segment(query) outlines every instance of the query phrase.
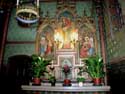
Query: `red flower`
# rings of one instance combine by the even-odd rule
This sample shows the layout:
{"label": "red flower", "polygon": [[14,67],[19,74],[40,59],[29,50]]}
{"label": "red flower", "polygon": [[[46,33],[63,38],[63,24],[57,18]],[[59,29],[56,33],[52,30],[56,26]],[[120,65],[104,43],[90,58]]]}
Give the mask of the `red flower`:
{"label": "red flower", "polygon": [[70,72],[70,68],[67,64],[63,66],[63,72],[65,73],[69,73]]}

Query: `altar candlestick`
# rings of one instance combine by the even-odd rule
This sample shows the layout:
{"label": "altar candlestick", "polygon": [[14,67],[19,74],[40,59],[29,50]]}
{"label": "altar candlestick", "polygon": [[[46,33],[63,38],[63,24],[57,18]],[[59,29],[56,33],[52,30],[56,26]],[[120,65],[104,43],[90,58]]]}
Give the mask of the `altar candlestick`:
{"label": "altar candlestick", "polygon": [[39,0],[37,0],[37,7],[39,7]]}
{"label": "altar candlestick", "polygon": [[52,68],[53,66],[53,60],[52,62]]}
{"label": "altar candlestick", "polygon": [[16,3],[17,7],[19,4],[19,0],[17,0],[17,5]]}

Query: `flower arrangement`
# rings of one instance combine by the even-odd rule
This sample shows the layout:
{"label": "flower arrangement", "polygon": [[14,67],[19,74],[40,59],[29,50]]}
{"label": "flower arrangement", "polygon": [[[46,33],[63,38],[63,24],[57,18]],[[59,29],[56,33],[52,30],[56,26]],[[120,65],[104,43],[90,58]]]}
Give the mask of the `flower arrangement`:
{"label": "flower arrangement", "polygon": [[84,82],[85,80],[85,79],[82,75],[83,72],[85,72],[83,65],[82,67],[79,67],[79,69],[78,76],[76,80],[79,82]]}
{"label": "flower arrangement", "polygon": [[70,68],[66,63],[63,67],[63,71],[65,75],[66,79],[68,75],[69,72],[70,74]]}
{"label": "flower arrangement", "polygon": [[63,86],[71,86],[71,81],[72,80],[68,79],[68,75],[71,71],[70,66],[67,64],[66,63],[63,67],[62,71],[64,72],[65,76],[64,83],[63,81]]}

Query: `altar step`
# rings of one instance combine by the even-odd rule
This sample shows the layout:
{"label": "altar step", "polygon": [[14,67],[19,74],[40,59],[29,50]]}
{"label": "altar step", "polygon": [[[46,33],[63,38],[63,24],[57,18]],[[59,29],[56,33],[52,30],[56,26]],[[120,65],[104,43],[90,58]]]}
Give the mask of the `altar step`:
{"label": "altar step", "polygon": [[[93,83],[83,83],[83,86],[93,86]],[[42,86],[51,86],[51,83],[41,83]],[[63,86],[63,83],[56,83],[56,86]],[[71,83],[71,86],[78,86],[78,83]]]}

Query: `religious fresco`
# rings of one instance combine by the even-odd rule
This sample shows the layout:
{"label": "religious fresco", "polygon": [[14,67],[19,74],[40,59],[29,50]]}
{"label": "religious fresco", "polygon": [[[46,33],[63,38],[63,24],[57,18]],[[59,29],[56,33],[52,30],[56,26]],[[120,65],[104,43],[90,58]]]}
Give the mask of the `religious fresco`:
{"label": "religious fresco", "polygon": [[40,46],[39,44],[40,48],[39,46],[40,50],[39,48],[39,54],[42,56],[46,56],[49,57],[47,56],[52,57],[53,56],[54,50],[54,44],[53,46],[54,42],[53,39],[54,41],[53,36],[53,29],[49,26],[47,26],[47,27],[43,29],[40,35],[40,44],[39,42]]}
{"label": "religious fresco", "polygon": [[87,58],[88,56],[92,56],[94,53],[94,49],[93,38],[91,37],[85,36],[87,37],[83,38],[82,42],[80,44],[80,57],[83,58]]}
{"label": "religious fresco", "polygon": [[97,46],[95,42],[96,42],[95,32],[94,34],[91,29],[91,31],[88,30],[90,29],[87,29],[83,26],[79,31],[79,50],[80,58],[86,58],[90,56],[92,56],[96,54],[96,47],[97,49],[96,45]]}
{"label": "religious fresco", "polygon": [[77,33],[77,29],[76,29],[73,21],[73,17],[72,14],[66,11],[62,13],[61,13],[58,18],[58,23],[54,33],[54,37],[56,42],[57,42],[57,49],[74,49],[75,47],[74,43],[73,42],[73,41],[77,41],[78,37]]}
{"label": "religious fresco", "polygon": [[97,52],[96,38],[95,34],[96,30],[94,22],[92,18],[87,18],[86,16],[83,20],[83,22],[79,23],[76,21],[71,13],[67,11],[63,11],[58,17],[55,21],[54,25],[50,25],[52,24],[46,26],[40,31],[39,52],[41,56],[52,56],[57,51],[63,50],[64,51],[70,50],[75,51],[80,55],[78,55],[79,57],[77,58],[87,58],[87,57],[95,55]]}

